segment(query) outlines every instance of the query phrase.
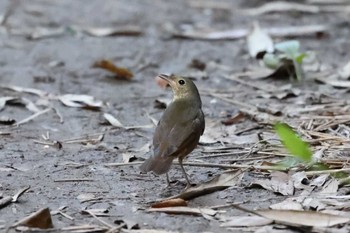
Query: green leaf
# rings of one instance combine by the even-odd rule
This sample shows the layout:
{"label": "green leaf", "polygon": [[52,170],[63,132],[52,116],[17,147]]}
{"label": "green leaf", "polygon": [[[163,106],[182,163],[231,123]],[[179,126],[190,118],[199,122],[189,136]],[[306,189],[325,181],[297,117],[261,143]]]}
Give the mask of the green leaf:
{"label": "green leaf", "polygon": [[277,50],[284,53],[290,57],[290,58],[294,58],[299,52],[300,45],[299,41],[295,40],[289,40],[291,41],[286,41],[275,44],[275,46],[276,50]]}
{"label": "green leaf", "polygon": [[295,57],[295,61],[300,64],[302,64],[303,59],[308,55],[305,53],[300,53],[299,55]]}
{"label": "green leaf", "polygon": [[308,144],[301,139],[293,130],[290,126],[284,123],[276,123],[274,127],[276,132],[280,138],[286,149],[294,156],[304,161],[305,162],[310,162],[312,158],[312,153],[310,149]]}
{"label": "green leaf", "polygon": [[263,58],[264,65],[268,68],[273,69],[279,68],[278,67],[280,63],[280,59],[273,54],[269,53],[266,53]]}

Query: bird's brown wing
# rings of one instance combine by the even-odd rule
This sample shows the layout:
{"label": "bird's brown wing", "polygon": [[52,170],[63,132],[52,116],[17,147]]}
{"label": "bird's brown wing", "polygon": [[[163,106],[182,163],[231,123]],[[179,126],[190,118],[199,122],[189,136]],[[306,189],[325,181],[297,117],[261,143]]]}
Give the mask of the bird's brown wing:
{"label": "bird's brown wing", "polygon": [[166,157],[170,156],[173,157],[181,155],[186,155],[192,151],[196,146],[198,142],[200,135],[203,134],[204,129],[205,125],[204,120],[204,116],[201,110],[199,108],[197,112],[192,118],[190,118],[185,121],[175,121],[173,125],[169,125],[169,122],[161,120],[158,125],[156,131],[154,135],[153,143],[154,149],[154,157],[163,156],[161,157]]}

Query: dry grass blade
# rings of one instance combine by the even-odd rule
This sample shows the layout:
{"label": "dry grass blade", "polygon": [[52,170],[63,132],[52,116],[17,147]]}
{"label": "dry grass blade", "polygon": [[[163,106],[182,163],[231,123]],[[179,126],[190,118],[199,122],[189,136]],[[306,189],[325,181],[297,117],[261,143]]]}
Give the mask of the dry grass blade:
{"label": "dry grass blade", "polygon": [[182,207],[167,207],[165,208],[152,208],[145,210],[148,212],[161,212],[169,214],[176,214],[195,215],[201,215],[205,214],[211,216],[213,216],[218,212],[214,210],[209,208],[200,208]]}

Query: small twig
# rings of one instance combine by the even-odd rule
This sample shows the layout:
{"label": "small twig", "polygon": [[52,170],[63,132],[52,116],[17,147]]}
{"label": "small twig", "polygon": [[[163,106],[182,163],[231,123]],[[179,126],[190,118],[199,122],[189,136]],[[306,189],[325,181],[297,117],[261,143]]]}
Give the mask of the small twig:
{"label": "small twig", "polygon": [[311,171],[307,171],[306,170],[305,175],[310,176],[324,174],[329,174],[341,172],[350,172],[350,168],[344,168],[340,169],[326,170]]}
{"label": "small twig", "polygon": [[246,154],[250,152],[248,151],[233,151],[235,152],[230,152],[217,154],[204,156],[200,156],[200,155],[193,158],[201,158],[199,159],[206,158],[213,158],[217,157],[230,156],[237,155]]}
{"label": "small twig", "polygon": [[108,223],[96,216],[95,214],[88,210],[84,210],[85,212],[89,214],[98,221],[107,227],[111,229],[115,228],[115,226]]}
{"label": "small twig", "polygon": [[275,157],[272,155],[268,155],[270,156],[263,156],[251,157],[239,159],[229,159],[221,160],[224,162],[231,162],[246,161],[256,160],[265,159],[271,158]]}
{"label": "small twig", "polygon": [[28,117],[15,124],[17,126],[24,124],[38,117],[39,116],[44,114],[50,111],[51,109],[52,108],[47,108]]}
{"label": "small twig", "polygon": [[90,140],[95,140],[97,139],[93,139],[90,137],[97,136],[98,136],[97,140],[98,139],[102,136],[100,135],[104,135],[104,133],[93,133],[95,134],[85,135],[87,136],[82,136],[74,138],[62,140],[63,143],[73,143],[82,142],[86,142]]}
{"label": "small twig", "polygon": [[81,178],[70,178],[72,179],[66,178],[68,179],[62,179],[54,180],[54,182],[94,182],[97,181],[93,179]]}
{"label": "small twig", "polygon": [[[245,168],[257,170],[268,170],[287,171],[288,169],[289,168],[270,166],[248,165],[233,165],[225,164],[205,163],[185,162],[182,164],[186,166],[205,167],[213,167],[226,169],[230,169]],[[138,165],[142,164],[144,162],[133,162],[131,163],[110,163],[104,164],[104,166],[111,167],[129,166]],[[177,162],[174,162],[174,165],[181,165]]]}
{"label": "small twig", "polygon": [[60,123],[64,123],[64,119],[62,115],[58,109],[54,107],[52,108],[56,114],[59,118],[60,119]]}
{"label": "small twig", "polygon": [[20,189],[15,195],[11,197],[12,196],[3,197],[5,198],[0,199],[0,209],[8,205],[8,204],[17,202],[18,198],[24,194],[24,193],[30,189],[30,186],[27,186],[27,187]]}

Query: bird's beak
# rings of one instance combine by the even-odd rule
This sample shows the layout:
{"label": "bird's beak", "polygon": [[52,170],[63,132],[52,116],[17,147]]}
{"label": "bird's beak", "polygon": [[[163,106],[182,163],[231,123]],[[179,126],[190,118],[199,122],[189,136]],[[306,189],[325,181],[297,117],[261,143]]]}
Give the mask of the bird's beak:
{"label": "bird's beak", "polygon": [[158,77],[164,80],[172,87],[176,86],[173,84],[177,84],[175,82],[171,77],[171,76],[163,74],[159,74],[161,75],[158,75]]}

